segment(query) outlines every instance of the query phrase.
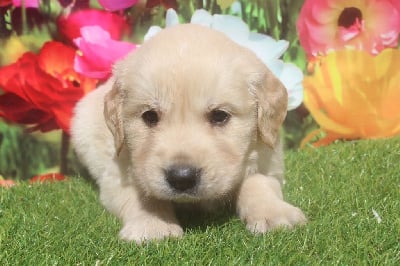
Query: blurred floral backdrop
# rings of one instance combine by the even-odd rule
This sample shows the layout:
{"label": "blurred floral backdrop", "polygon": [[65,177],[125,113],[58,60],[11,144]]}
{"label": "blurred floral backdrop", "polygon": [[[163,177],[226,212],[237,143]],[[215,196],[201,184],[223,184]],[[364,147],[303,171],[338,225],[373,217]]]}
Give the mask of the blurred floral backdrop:
{"label": "blurred floral backdrop", "polygon": [[78,100],[110,76],[112,64],[150,38],[163,28],[180,23],[196,23],[221,31],[234,41],[252,50],[275,74],[287,87],[289,95],[288,115],[284,127],[283,134],[286,149],[295,149],[307,146],[316,147],[338,141],[390,137],[400,134],[400,55],[398,38],[400,30],[400,0],[394,0],[212,0],[114,0],[0,0],[0,142],[0,185],[9,186],[16,180],[42,181],[47,180],[61,180],[68,174],[84,173],[69,147],[69,124],[74,106]]}

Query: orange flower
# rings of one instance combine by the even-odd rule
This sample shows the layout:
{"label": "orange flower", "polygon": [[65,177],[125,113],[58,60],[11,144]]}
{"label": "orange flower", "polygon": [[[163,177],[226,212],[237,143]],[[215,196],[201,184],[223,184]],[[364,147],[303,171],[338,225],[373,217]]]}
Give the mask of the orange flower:
{"label": "orange flower", "polygon": [[386,49],[374,57],[364,51],[344,50],[329,54],[321,59],[315,67],[314,73],[304,79],[304,103],[327,136],[316,143],[316,145],[328,144],[335,139],[351,139],[388,137],[400,134],[400,77],[399,73],[400,65],[400,50]]}

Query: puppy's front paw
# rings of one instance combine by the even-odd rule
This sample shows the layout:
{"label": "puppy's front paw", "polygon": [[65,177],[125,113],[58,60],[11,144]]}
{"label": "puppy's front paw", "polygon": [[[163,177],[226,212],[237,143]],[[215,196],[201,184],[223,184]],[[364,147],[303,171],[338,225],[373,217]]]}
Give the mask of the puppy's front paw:
{"label": "puppy's front paw", "polygon": [[242,220],[246,223],[246,228],[250,231],[254,233],[264,233],[271,230],[281,227],[285,227],[290,229],[299,224],[305,224],[307,220],[305,216],[301,210],[282,200],[278,200],[271,202],[266,206],[259,205],[252,208],[248,208],[245,213],[240,214]]}
{"label": "puppy's front paw", "polygon": [[155,217],[148,217],[141,219],[136,219],[125,224],[121,230],[119,235],[122,240],[129,241],[134,241],[139,244],[140,244],[146,241],[155,240],[159,240],[168,237],[179,237],[183,235],[183,230],[178,224],[174,223],[169,223]]}

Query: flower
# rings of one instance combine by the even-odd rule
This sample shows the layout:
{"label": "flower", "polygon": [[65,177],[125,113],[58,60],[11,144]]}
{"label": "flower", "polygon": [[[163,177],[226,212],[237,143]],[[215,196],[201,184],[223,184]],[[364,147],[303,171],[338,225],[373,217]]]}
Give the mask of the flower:
{"label": "flower", "polygon": [[[390,0],[390,1],[392,5],[393,6],[394,6],[397,12],[398,16],[400,16],[400,1],[396,0]],[[397,28],[400,29],[400,19],[398,20],[398,24]]]}
{"label": "flower", "polygon": [[8,6],[12,5],[16,7],[19,7],[24,6],[30,8],[38,8],[39,6],[39,0],[23,0],[25,1],[19,0],[0,0],[0,7]]}
{"label": "flower", "polygon": [[13,0],[0,0],[0,7],[5,7],[9,6],[13,4]]}
{"label": "flower", "polygon": [[38,109],[34,104],[24,100],[24,99],[13,93],[5,93],[0,96],[0,117],[4,118],[5,120],[21,124],[34,125],[33,130],[41,130],[42,132],[46,132],[58,128],[56,123],[53,117],[50,113],[43,110]]}
{"label": "flower", "polygon": [[327,136],[318,142],[317,145],[327,144],[336,139],[382,138],[400,134],[400,76],[398,71],[400,67],[400,50],[392,49],[385,49],[375,57],[364,51],[350,50],[343,50],[331,53],[321,59],[321,63],[316,65],[314,74],[304,79],[304,103]]}
{"label": "flower", "polygon": [[14,180],[10,179],[3,179],[3,178],[0,174],[0,189],[1,187],[6,188],[10,188],[16,185],[17,184]]}
{"label": "flower", "polygon": [[117,1],[113,0],[98,0],[99,4],[104,8],[109,11],[116,11],[124,9],[130,7],[134,5],[139,1],[137,0],[128,0],[120,1],[122,0]]}
{"label": "flower", "polygon": [[121,16],[117,14],[101,10],[89,9],[77,11],[65,16],[59,16],[57,23],[60,34],[64,36],[68,40],[72,42],[74,39],[80,37],[81,33],[80,31],[82,27],[87,26],[98,26],[109,33],[112,39],[118,40],[124,35],[122,34],[129,32],[129,27],[125,19]]}
{"label": "flower", "polygon": [[111,74],[112,65],[117,61],[123,57],[129,52],[136,48],[135,44],[113,40],[109,33],[98,26],[81,27],[81,37],[74,39],[74,43],[79,47],[80,51],[75,57],[74,64],[74,68],[77,72],[89,77],[99,79],[107,79]]}
{"label": "flower", "polygon": [[66,180],[66,178],[63,174],[59,173],[47,173],[45,174],[37,175],[33,177],[28,181],[31,183],[41,183],[48,182],[52,183],[56,181],[61,181]]}
{"label": "flower", "polygon": [[306,51],[309,57],[325,54],[331,50],[341,49],[348,47],[365,50],[373,54],[376,54],[386,47],[396,47],[398,43],[398,38],[400,30],[400,12],[398,0],[329,0],[325,1],[315,0],[306,0],[300,12],[297,23],[297,27],[300,43]]}
{"label": "flower", "polygon": [[93,89],[96,84],[96,80],[84,78],[73,70],[73,61],[75,53],[74,49],[58,42],[53,41],[45,44],[40,51],[38,55],[28,52],[21,56],[18,61],[10,65],[0,68],[0,87],[4,93],[0,97],[0,116],[9,121],[24,124],[33,125],[32,130],[40,130],[44,132],[60,128],[68,133],[73,108],[77,101],[86,93]]}
{"label": "flower", "polygon": [[[228,36],[232,40],[240,45],[252,50],[258,57],[280,80],[284,84],[288,91],[289,99],[288,110],[294,109],[301,104],[303,97],[303,90],[302,86],[303,74],[301,70],[293,64],[289,63],[284,63],[280,58],[289,46],[288,42],[283,40],[275,41],[272,37],[262,34],[250,32],[248,25],[238,17],[227,15],[211,15],[206,11],[201,9],[195,11],[191,19],[191,23],[202,25],[221,32]],[[179,23],[178,17],[176,13],[173,9],[168,9],[166,17],[166,27],[170,27]],[[144,37],[146,41],[156,34],[162,29],[158,26],[152,26]]]}
{"label": "flower", "polygon": [[38,8],[39,6],[39,0],[13,0],[13,5],[17,7],[23,6],[29,8]]}

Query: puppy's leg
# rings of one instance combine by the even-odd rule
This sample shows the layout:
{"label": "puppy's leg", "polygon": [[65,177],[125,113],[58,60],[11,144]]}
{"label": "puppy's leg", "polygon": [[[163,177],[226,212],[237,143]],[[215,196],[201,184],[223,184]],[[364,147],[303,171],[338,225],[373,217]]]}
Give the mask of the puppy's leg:
{"label": "puppy's leg", "polygon": [[306,218],[300,209],[291,205],[283,200],[281,188],[279,181],[275,178],[259,174],[255,174],[246,178],[240,188],[237,201],[237,208],[239,216],[246,224],[247,229],[255,233],[264,233],[278,227],[283,226],[291,228],[297,224],[302,224],[306,222]]}
{"label": "puppy's leg", "polygon": [[[130,207],[126,208],[127,213],[124,213],[122,219],[124,223],[119,235],[121,239],[128,241],[134,240],[135,242],[140,243],[144,241],[161,239],[167,237],[179,237],[183,235],[183,231],[176,218],[171,203],[169,203],[151,199],[148,199],[141,203],[142,207]],[[127,203],[128,206],[131,203]]]}
{"label": "puppy's leg", "polygon": [[177,220],[171,203],[148,198],[141,198],[134,186],[130,185],[125,186],[114,182],[100,183],[100,194],[101,200],[107,209],[122,220],[123,226],[119,235],[121,239],[128,241],[134,241],[137,243],[141,243],[145,241],[161,239],[167,237],[178,237],[183,235],[183,231]]}

